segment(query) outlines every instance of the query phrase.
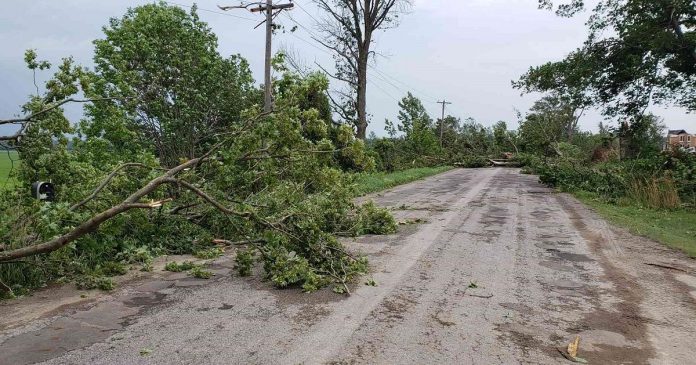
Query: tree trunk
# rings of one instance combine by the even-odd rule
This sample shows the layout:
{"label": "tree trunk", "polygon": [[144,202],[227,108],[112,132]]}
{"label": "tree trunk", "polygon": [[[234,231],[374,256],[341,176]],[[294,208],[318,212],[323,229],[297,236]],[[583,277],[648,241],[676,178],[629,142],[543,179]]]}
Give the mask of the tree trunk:
{"label": "tree trunk", "polygon": [[367,71],[368,55],[369,49],[366,47],[361,47],[358,62],[358,70],[357,101],[357,111],[356,132],[356,138],[364,140],[366,139],[366,132],[368,124],[367,118],[366,105],[367,77]]}

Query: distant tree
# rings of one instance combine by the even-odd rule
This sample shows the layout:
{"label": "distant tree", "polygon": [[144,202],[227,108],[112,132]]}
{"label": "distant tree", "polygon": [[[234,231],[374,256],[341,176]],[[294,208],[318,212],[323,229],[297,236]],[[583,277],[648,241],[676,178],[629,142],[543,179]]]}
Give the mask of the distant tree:
{"label": "distant tree", "polygon": [[621,123],[616,132],[619,138],[621,155],[622,158],[643,158],[656,155],[661,151],[664,136],[664,132],[666,128],[662,119],[652,114],[648,114],[636,120],[632,123]]}
{"label": "distant tree", "polygon": [[440,131],[442,131],[442,145],[445,150],[455,152],[451,150],[456,148],[456,144],[458,140],[458,136],[461,120],[448,114],[444,120],[438,119],[434,127],[436,134],[440,135]]}
{"label": "distant tree", "polygon": [[549,155],[550,154],[560,154],[556,147],[561,142],[571,142],[573,135],[578,132],[578,128],[577,124],[578,120],[573,105],[566,103],[563,99],[553,96],[546,96],[534,103],[528,114],[520,121],[519,133],[522,145],[527,151]]}
{"label": "distant tree", "polygon": [[462,152],[471,155],[485,156],[491,153],[495,144],[490,130],[472,118],[467,118],[462,123],[460,130],[459,140],[458,144],[461,146]]}
{"label": "distant tree", "polygon": [[407,134],[413,130],[414,126],[418,124],[430,127],[432,126],[432,121],[421,101],[411,93],[409,91],[406,96],[398,103],[400,109],[397,118],[400,122],[398,130]]}
{"label": "distant tree", "polygon": [[[696,6],[692,0],[603,0],[595,7],[588,23],[590,34],[584,45],[569,55],[563,61],[553,62],[529,69],[517,85],[527,91],[556,92],[565,97],[572,97],[573,103],[582,106],[590,104],[601,108],[606,115],[633,122],[641,119],[647,107],[653,103],[665,105],[677,105],[696,111],[696,10]],[[584,0],[572,0],[557,4],[550,0],[539,0],[540,6],[547,9],[555,9],[560,16],[572,16],[584,9]]]}
{"label": "distant tree", "polygon": [[509,131],[507,127],[507,123],[503,121],[498,121],[493,127],[493,134],[497,147],[502,151],[513,151],[517,154],[519,151],[517,145],[518,143],[517,138],[517,134],[513,131]]}
{"label": "distant tree", "polygon": [[411,0],[313,0],[326,15],[326,19],[318,25],[324,37],[316,40],[333,52],[336,63],[336,72],[333,76],[337,79],[346,82],[350,91],[343,93],[343,101],[333,103],[338,106],[339,113],[351,118],[354,111],[357,119],[348,121],[354,125],[357,138],[365,139],[368,122],[368,117],[366,109],[367,74],[368,64],[375,51],[371,49],[376,31],[390,28],[397,25],[399,16],[411,6]]}
{"label": "distant tree", "polygon": [[421,101],[409,92],[398,104],[400,108],[397,118],[400,122],[398,129],[405,134],[405,140],[408,148],[416,157],[431,156],[439,152],[439,144],[433,128],[432,120],[425,109]]}

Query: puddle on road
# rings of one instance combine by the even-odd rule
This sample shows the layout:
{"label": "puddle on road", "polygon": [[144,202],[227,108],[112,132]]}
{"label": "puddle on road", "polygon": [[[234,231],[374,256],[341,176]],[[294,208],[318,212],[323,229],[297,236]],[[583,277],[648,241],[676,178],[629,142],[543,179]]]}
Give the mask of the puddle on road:
{"label": "puddle on road", "polygon": [[596,261],[592,259],[588,256],[583,254],[579,254],[564,252],[554,252],[553,254],[561,259],[568,261],[575,262],[594,262]]}
{"label": "puddle on road", "polygon": [[168,291],[175,285],[175,281],[152,281],[133,288],[134,293],[97,303],[89,308],[59,317],[46,327],[20,334],[8,339],[0,345],[0,365],[22,365],[36,363],[58,357],[70,351],[86,347],[105,340],[117,332],[134,323],[137,317],[145,311],[163,303]]}
{"label": "puddle on road", "polygon": [[159,293],[155,293],[152,295],[140,296],[132,297],[131,299],[124,301],[124,304],[129,307],[137,307],[152,306],[163,303],[161,302],[166,296],[166,294]]}
{"label": "puddle on road", "polygon": [[569,266],[554,260],[545,260],[539,262],[539,265],[556,271],[571,272],[575,271],[577,270],[573,266]]}
{"label": "puddle on road", "polygon": [[140,312],[140,307],[129,306],[124,303],[115,301],[101,302],[90,309],[76,313],[69,317],[61,317],[57,319],[48,327],[18,335],[10,338],[1,345],[2,353],[0,364],[17,365],[31,364],[60,356],[72,350],[82,348],[106,339],[128,324],[128,320]]}

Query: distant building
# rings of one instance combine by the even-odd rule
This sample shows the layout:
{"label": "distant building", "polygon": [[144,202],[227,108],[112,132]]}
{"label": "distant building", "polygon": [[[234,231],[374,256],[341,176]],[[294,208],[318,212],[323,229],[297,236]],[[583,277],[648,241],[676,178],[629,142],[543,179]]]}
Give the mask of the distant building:
{"label": "distant building", "polygon": [[696,135],[689,134],[689,133],[682,129],[683,130],[669,130],[667,138],[666,148],[673,148],[679,146],[687,149],[692,148],[696,148]]}

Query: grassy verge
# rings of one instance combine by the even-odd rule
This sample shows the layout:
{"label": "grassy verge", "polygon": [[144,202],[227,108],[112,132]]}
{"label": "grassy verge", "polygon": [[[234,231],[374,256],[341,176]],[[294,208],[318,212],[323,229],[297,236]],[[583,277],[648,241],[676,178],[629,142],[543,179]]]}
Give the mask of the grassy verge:
{"label": "grassy verge", "polygon": [[634,205],[622,206],[611,204],[600,200],[596,195],[586,192],[573,193],[580,201],[593,208],[603,217],[614,224],[628,229],[631,233],[653,239],[673,248],[682,250],[692,258],[696,258],[696,212],[684,210],[656,210],[642,208]]}
{"label": "grassy verge", "polygon": [[6,187],[10,187],[14,185],[14,179],[10,179],[8,180],[10,172],[13,167],[13,159],[14,161],[14,168],[16,169],[19,163],[18,160],[18,156],[16,151],[12,151],[0,150],[0,190]]}
{"label": "grassy verge", "polygon": [[447,171],[454,167],[448,166],[439,166],[441,167],[417,168],[389,173],[381,172],[377,173],[361,174],[355,175],[355,182],[357,185],[357,195],[361,196],[418,180]]}

